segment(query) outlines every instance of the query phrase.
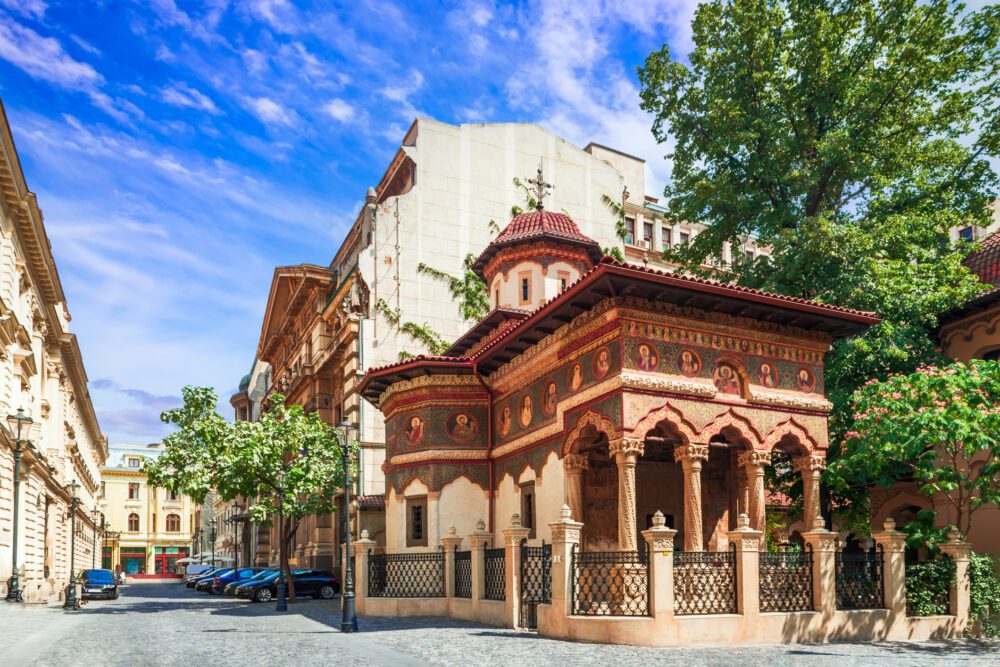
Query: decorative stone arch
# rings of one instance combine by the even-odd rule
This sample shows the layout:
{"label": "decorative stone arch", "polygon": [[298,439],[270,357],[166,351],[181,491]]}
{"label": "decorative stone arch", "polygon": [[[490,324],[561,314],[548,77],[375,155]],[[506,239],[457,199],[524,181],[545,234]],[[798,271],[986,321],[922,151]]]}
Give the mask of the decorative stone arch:
{"label": "decorative stone arch", "polygon": [[793,417],[789,417],[788,419],[778,424],[763,438],[762,449],[769,451],[773,450],[785,437],[792,436],[796,438],[803,447],[807,450],[806,454],[811,454],[817,451],[819,447],[817,440],[812,436],[806,428],[796,421]]}
{"label": "decorative stone arch", "polygon": [[561,457],[565,457],[568,454],[575,453],[572,449],[587,427],[592,427],[597,431],[604,434],[610,443],[618,437],[614,422],[609,418],[593,410],[588,410],[584,415],[579,418],[574,426],[569,432],[563,442],[561,450]]}
{"label": "decorative stone arch", "polygon": [[732,428],[738,431],[751,445],[752,449],[759,449],[763,439],[751,420],[731,408],[713,419],[698,433],[698,442],[708,443],[712,438],[721,434],[724,429]]}
{"label": "decorative stone arch", "polygon": [[684,444],[694,442],[696,438],[696,430],[692,424],[686,420],[680,411],[667,402],[663,406],[653,409],[642,418],[631,431],[630,437],[638,439],[645,439],[646,435],[660,423],[665,421],[675,428],[684,440]]}
{"label": "decorative stone arch", "polygon": [[933,509],[933,504],[931,499],[914,493],[908,489],[901,489],[898,494],[893,496],[878,507],[872,507],[872,526],[880,528],[889,517],[895,512],[909,506],[919,507],[922,509]]}

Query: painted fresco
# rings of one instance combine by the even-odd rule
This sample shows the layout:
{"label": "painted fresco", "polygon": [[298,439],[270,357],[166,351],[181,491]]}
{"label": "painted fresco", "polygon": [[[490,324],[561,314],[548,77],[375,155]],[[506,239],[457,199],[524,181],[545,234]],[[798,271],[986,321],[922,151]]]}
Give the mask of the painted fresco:
{"label": "painted fresco", "polygon": [[402,408],[391,418],[387,420],[386,442],[389,456],[432,449],[447,449],[452,448],[463,449],[486,446],[486,407],[467,407],[457,403],[444,405],[418,405],[411,409]]}

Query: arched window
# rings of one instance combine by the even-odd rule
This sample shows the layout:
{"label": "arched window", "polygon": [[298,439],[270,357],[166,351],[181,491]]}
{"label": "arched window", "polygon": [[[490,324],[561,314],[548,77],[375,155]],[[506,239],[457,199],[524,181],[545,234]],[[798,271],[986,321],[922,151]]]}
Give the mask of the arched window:
{"label": "arched window", "polygon": [[166,518],[166,532],[179,532],[181,523],[180,516],[176,514],[169,514]]}
{"label": "arched window", "polygon": [[139,515],[136,513],[130,513],[128,519],[128,531],[133,532],[139,532]]}

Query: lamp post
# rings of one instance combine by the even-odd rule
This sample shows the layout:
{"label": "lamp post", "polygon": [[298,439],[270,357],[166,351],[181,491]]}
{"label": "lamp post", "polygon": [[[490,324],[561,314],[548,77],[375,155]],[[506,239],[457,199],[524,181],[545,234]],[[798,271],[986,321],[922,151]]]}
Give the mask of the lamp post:
{"label": "lamp post", "polygon": [[284,566],[286,558],[285,548],[283,512],[285,473],[284,468],[278,472],[278,490],[279,494],[278,503],[279,525],[279,572],[277,582],[277,598],[275,610],[279,612],[287,611],[287,583],[285,580],[285,573]]}
{"label": "lamp post", "polygon": [[100,514],[99,510],[96,506],[92,511],[93,530],[92,533],[92,569],[96,569],[96,549],[98,544],[97,541],[97,521]]}
{"label": "lamp post", "polygon": [[196,547],[200,559],[201,549],[199,548],[202,529],[200,528],[193,532],[192,537],[191,559],[194,559]]}
{"label": "lamp post", "polygon": [[343,579],[341,632],[345,633],[358,632],[358,625],[356,615],[354,581],[351,547],[350,512],[350,489],[352,482],[348,434],[349,430],[354,427],[354,423],[345,421],[337,425],[343,430],[342,449],[342,456],[345,522],[346,528],[344,536],[345,552],[345,570]]}
{"label": "lamp post", "polygon": [[209,521],[210,527],[210,531],[211,559],[211,564],[214,569],[215,566],[215,551],[216,529],[216,525],[217,521],[214,517]]}
{"label": "lamp post", "polygon": [[236,514],[232,517],[235,536],[234,565],[238,569],[240,566],[241,547],[239,531],[240,521],[240,516],[245,508],[242,503],[233,503],[233,509],[235,510]]}
{"label": "lamp post", "polygon": [[20,588],[19,573],[17,565],[18,549],[19,495],[21,464],[23,445],[27,441],[22,438],[22,427],[29,426],[34,422],[29,416],[25,415],[23,409],[18,409],[17,415],[8,416],[7,420],[13,431],[16,424],[16,435],[14,452],[13,483],[12,556],[12,566],[11,575],[8,582],[8,591],[6,597],[6,602],[22,602],[23,598]]}
{"label": "lamp post", "polygon": [[70,571],[69,584],[66,597],[63,608],[67,610],[74,610],[80,607],[76,591],[75,558],[75,535],[76,516],[79,500],[77,496],[77,492],[79,485],[75,479],[70,485],[72,496],[70,505],[71,517],[71,540],[70,563]]}

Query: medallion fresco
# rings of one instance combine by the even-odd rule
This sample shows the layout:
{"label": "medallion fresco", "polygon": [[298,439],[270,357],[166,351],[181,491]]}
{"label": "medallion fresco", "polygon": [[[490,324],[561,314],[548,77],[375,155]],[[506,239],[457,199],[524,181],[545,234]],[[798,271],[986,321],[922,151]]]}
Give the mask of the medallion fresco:
{"label": "medallion fresco", "polygon": [[386,433],[387,455],[391,456],[429,449],[439,449],[479,447],[485,447],[485,433],[481,426],[486,418],[486,407],[464,406],[457,402],[440,405],[416,406],[411,409],[403,409],[386,421]]}

